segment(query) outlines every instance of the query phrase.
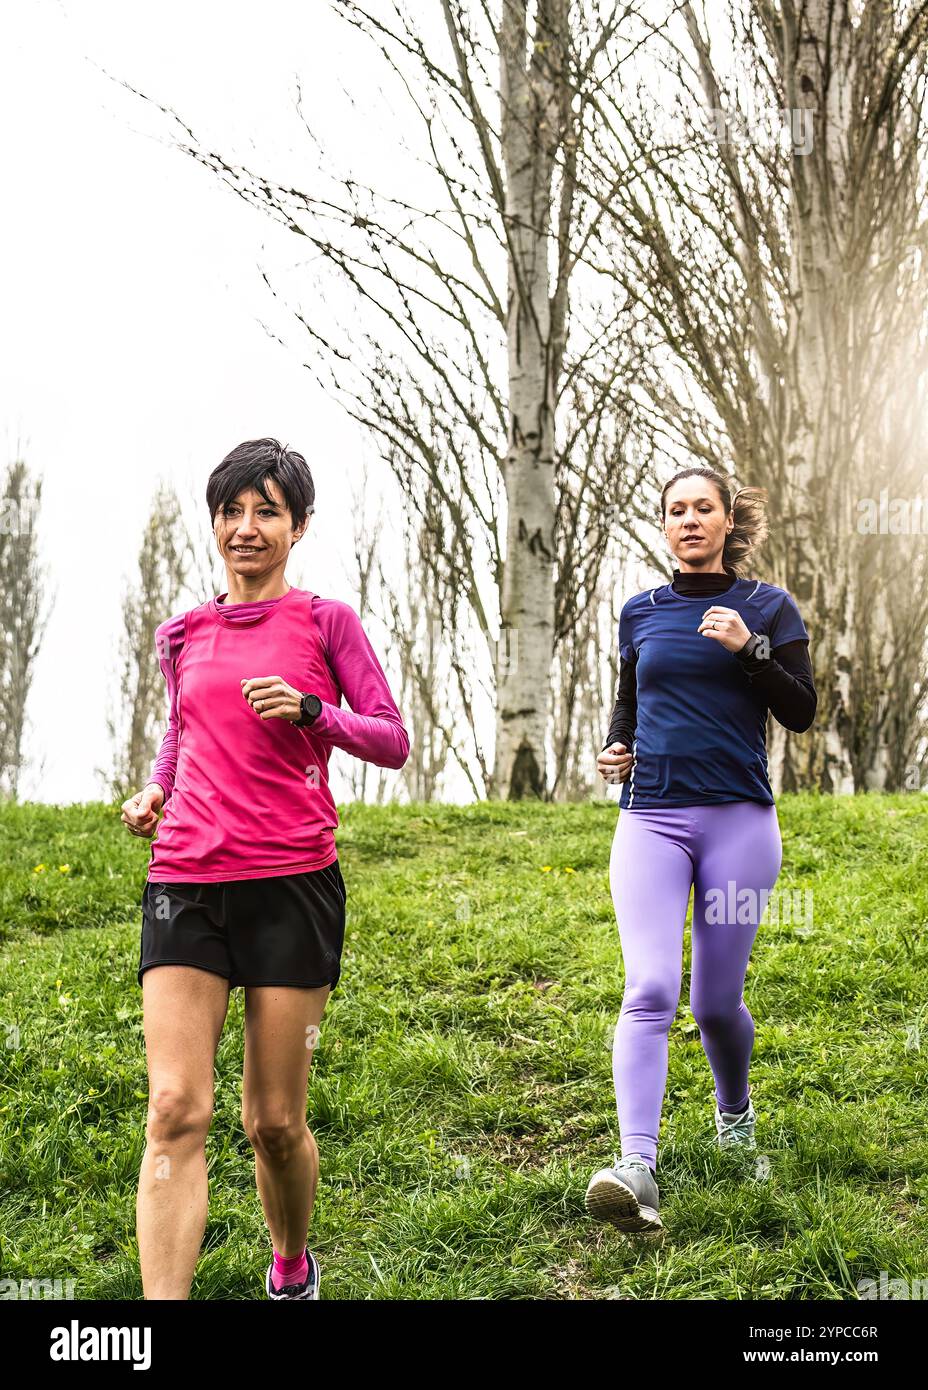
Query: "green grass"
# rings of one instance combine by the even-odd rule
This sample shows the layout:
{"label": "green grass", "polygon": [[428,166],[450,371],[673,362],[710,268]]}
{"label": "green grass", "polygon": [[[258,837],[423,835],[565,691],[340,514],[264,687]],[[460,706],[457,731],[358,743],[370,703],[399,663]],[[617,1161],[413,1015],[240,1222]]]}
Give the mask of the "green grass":
{"label": "green grass", "polygon": [[[658,1171],[667,1240],[644,1250],[585,1216],[582,1200],[589,1174],[619,1150],[609,1045],[622,994],[621,956],[607,876],[616,804],[342,807],[338,846],[348,891],[348,929],[341,982],[326,1012],[310,1085],[309,1121],[321,1149],[321,1176],[311,1233],[328,1298],[854,1299],[861,1278],[928,1278],[928,798],[786,796],[778,802],[785,856],[778,889],[813,890],[814,923],[808,932],[786,924],[761,925],[745,992],[758,1027],[751,1079],[766,1178],[750,1157],[715,1149],[711,1074],[683,994],[672,1032]],[[134,1229],[136,1182],[144,1146],[146,1075],[137,969],[141,894],[150,848],[125,834],[116,809],[93,806],[6,805],[0,813],[0,1279],[74,1278],[76,1299],[141,1298]],[[270,1246],[254,1184],[253,1156],[241,1127],[242,993],[234,991],[217,1059],[216,1109],[209,1137],[210,1216],[191,1296],[200,1299],[261,1299]]]}

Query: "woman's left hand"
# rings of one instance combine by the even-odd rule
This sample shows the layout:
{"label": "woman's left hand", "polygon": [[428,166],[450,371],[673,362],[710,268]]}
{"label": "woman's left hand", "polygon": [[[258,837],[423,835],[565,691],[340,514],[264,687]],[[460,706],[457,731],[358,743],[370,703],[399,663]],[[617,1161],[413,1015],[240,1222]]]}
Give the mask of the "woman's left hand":
{"label": "woman's left hand", "polygon": [[751,635],[750,631],[746,626],[737,611],[723,606],[712,606],[705,611],[698,632],[716,640],[728,650],[732,652],[738,652],[744,647]]}
{"label": "woman's left hand", "polygon": [[281,718],[295,722],[300,718],[302,693],[291,686],[278,675],[259,678],[241,679],[242,694],[262,719]]}

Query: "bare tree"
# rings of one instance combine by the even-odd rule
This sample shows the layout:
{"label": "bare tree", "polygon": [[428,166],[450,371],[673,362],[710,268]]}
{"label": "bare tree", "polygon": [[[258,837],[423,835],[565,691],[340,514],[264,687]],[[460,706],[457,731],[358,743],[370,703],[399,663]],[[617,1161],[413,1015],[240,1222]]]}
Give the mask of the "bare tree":
{"label": "bare tree", "polygon": [[[459,561],[454,551],[461,538],[444,533],[446,518],[438,491],[432,488],[426,492],[422,514],[404,512],[403,535],[406,560],[404,585],[398,593],[388,588],[381,569],[382,591],[389,603],[391,636],[399,651],[401,675],[400,696],[411,734],[411,755],[402,773],[411,800],[435,800],[444,786],[449,762],[454,759],[476,797],[490,775],[480,732],[480,711],[492,710],[492,694],[478,669],[482,652],[473,647],[464,617],[464,608],[450,578]],[[462,719],[455,718],[455,706],[447,697],[456,688],[463,711]]]}
{"label": "bare tree", "polygon": [[123,607],[123,626],[119,646],[118,706],[107,715],[106,726],[111,744],[111,770],[97,769],[113,801],[119,803],[140,789],[147,780],[165,722],[165,691],[155,641],[155,630],[160,623],[181,609],[180,598],[186,586],[189,537],[182,523],[172,526],[169,519],[181,517],[179,497],[169,485],[160,482],[155,493],[150,516],[139,551],[137,582],[126,585]]}
{"label": "bare tree", "polygon": [[[638,555],[654,554],[658,472],[697,459],[769,488],[775,520],[765,574],[795,593],[810,626],[820,701],[816,726],[799,740],[772,725],[770,762],[777,787],[895,785],[921,739],[926,579],[922,548],[874,544],[854,527],[854,505],[884,483],[911,488],[915,434],[898,401],[923,395],[925,376],[924,90],[927,0],[729,1],[727,30],[734,61],[722,72],[693,2],[668,3],[652,24],[639,9],[585,0],[498,0],[497,5],[442,0],[443,41],[403,5],[342,0],[337,11],[378,48],[418,121],[435,191],[420,199],[372,188],[350,175],[320,175],[306,193],[210,153],[173,111],[181,149],[224,180],[238,195],[299,235],[358,298],[358,330],[295,314],[313,349],[311,368],[380,445],[421,522],[439,501],[448,561],[435,593],[446,582],[483,644],[494,675],[496,755],[482,782],[488,795],[562,795],[573,700],[592,686],[592,624],[586,620],[611,532],[621,526]],[[787,112],[790,141],[738,138],[740,109]],[[660,130],[675,92],[686,109],[679,134],[668,140]],[[552,717],[552,671],[558,676],[554,771],[548,769],[544,742]],[[902,593],[892,580],[903,554],[914,582]],[[625,82],[628,57],[640,53],[636,85]]]}
{"label": "bare tree", "polygon": [[[367,511],[370,482],[368,468],[365,462],[358,488],[352,492],[351,513],[354,520],[353,541],[353,572],[347,577],[358,594],[358,613],[365,626],[371,618],[382,621],[379,602],[375,608],[375,600],[380,598],[373,583],[382,528],[382,512],[371,520]],[[352,800],[363,801],[370,799],[380,805],[385,798],[389,779],[387,770],[353,758],[345,760],[343,770],[350,787]],[[338,758],[338,750],[334,750],[333,757]],[[372,790],[369,784],[376,779]]]}
{"label": "bare tree", "polygon": [[[224,591],[225,573],[223,562],[215,542],[213,532],[206,529],[206,524],[186,523],[182,542],[184,549],[180,569],[183,574],[183,584],[182,595],[189,597],[193,606],[206,602]],[[207,521],[204,515],[200,523]]]}
{"label": "bare tree", "polygon": [[[816,726],[796,740],[774,723],[770,743],[775,784],[845,792],[867,785],[895,786],[919,736],[918,683],[924,670],[928,588],[923,540],[898,547],[858,533],[854,505],[885,486],[910,497],[919,452],[911,405],[924,398],[926,362],[924,107],[928,4],[843,0],[731,0],[726,31],[733,44],[733,60],[723,75],[713,59],[706,24],[688,2],[651,51],[659,62],[649,88],[602,90],[598,177],[585,190],[595,198],[613,183],[604,229],[603,262],[661,335],[662,381],[645,374],[639,385],[670,460],[707,462],[769,489],[774,519],[767,575],[793,592],[807,617],[820,697]],[[786,114],[789,142],[744,131],[744,112],[770,112]],[[678,132],[665,130],[674,93],[680,99]],[[626,178],[632,160],[642,176]],[[905,566],[908,584],[893,578]]]}
{"label": "bare tree", "polygon": [[43,483],[31,475],[25,461],[18,457],[7,469],[0,506],[0,603],[3,609],[0,624],[0,797],[16,800],[25,763],[23,741],[26,718],[26,706],[34,671],[34,666],[50,614],[50,607],[43,613],[42,590],[44,575],[38,556],[38,515]]}
{"label": "bare tree", "polygon": [[[303,238],[358,298],[358,328],[294,313],[314,352],[309,367],[376,440],[422,524],[440,508],[446,578],[433,577],[439,607],[449,607],[445,583],[490,663],[495,703],[495,758],[481,779],[483,792],[511,797],[550,795],[545,752],[557,648],[577,631],[575,604],[591,602],[618,499],[630,498],[625,457],[609,443],[624,434],[635,404],[627,384],[643,364],[641,340],[632,333],[634,305],[628,296],[603,302],[588,253],[604,215],[602,202],[579,193],[586,148],[598,119],[596,94],[649,32],[642,22],[631,32],[636,6],[589,0],[500,0],[498,6],[442,0],[444,36],[421,32],[427,21],[401,4],[374,5],[342,0],[337,13],[378,48],[418,123],[433,191],[421,206],[397,188],[377,191],[348,174],[318,175],[309,192],[287,185],[207,150],[175,112],[156,102],[181,131],[177,146],[225,181],[236,194]],[[570,302],[571,284],[584,264],[589,272],[580,305]],[[467,689],[455,690],[458,716],[467,708]],[[566,421],[568,407],[583,402],[577,424]]]}

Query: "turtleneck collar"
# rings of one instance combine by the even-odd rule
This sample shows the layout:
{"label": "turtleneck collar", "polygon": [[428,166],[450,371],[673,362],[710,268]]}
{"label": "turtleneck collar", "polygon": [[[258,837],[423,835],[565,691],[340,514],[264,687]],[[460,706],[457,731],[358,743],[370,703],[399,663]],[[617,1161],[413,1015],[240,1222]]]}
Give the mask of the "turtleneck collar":
{"label": "turtleneck collar", "polygon": [[207,604],[207,609],[215,621],[227,627],[241,628],[255,626],[268,620],[300,590],[291,585],[285,594],[270,599],[228,603],[228,593],[213,597]]}
{"label": "turtleneck collar", "polygon": [[673,574],[672,587],[675,592],[685,596],[713,596],[728,591],[737,580],[729,573],[704,573],[694,572],[683,573],[675,568]]}

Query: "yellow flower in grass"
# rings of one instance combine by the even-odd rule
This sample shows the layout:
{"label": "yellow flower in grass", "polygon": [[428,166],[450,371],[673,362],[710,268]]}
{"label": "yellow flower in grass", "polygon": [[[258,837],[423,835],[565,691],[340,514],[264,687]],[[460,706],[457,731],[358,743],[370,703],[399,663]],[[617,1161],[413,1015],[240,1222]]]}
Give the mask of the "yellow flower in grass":
{"label": "yellow flower in grass", "polygon": [[541,871],[546,873],[551,872],[553,866],[547,865],[541,867]]}
{"label": "yellow flower in grass", "polygon": [[59,865],[59,872],[65,873],[69,872],[70,868],[70,864]]}
{"label": "yellow flower in grass", "polygon": [[563,872],[572,874],[576,872],[575,868],[569,867],[564,867]]}
{"label": "yellow flower in grass", "polygon": [[40,864],[34,867],[34,872],[36,873],[45,871],[45,864]]}

